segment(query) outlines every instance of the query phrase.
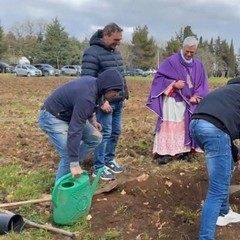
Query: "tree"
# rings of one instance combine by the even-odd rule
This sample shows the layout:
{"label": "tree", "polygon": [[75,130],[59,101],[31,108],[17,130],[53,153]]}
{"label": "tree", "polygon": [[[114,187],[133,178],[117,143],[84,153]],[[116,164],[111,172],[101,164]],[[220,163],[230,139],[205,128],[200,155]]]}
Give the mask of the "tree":
{"label": "tree", "polygon": [[234,53],[234,49],[233,42],[232,40],[231,43],[229,51],[229,75],[230,77],[234,77],[237,71],[237,68],[236,57]]}
{"label": "tree", "polygon": [[211,40],[208,46],[208,48],[210,53],[214,54],[214,47],[213,38],[211,38]]}
{"label": "tree", "polygon": [[10,62],[16,63],[20,57],[25,56],[28,58],[33,58],[32,53],[37,46],[40,35],[45,33],[46,28],[46,24],[43,19],[38,21],[38,20],[31,21],[27,20],[29,21],[25,21],[22,23],[15,23],[11,29],[12,30],[7,33],[6,38],[8,42],[8,54]]}
{"label": "tree", "polygon": [[155,68],[156,66],[155,58],[156,60],[157,47],[155,41],[152,37],[148,38],[148,28],[146,25],[143,27],[138,26],[134,31],[132,37],[132,52],[133,56],[132,63],[133,67],[137,67],[146,70],[150,68]]}
{"label": "tree", "polygon": [[68,48],[69,50],[67,58],[67,60],[66,64],[69,63],[67,64],[79,65],[80,63],[81,58],[80,60],[80,58],[82,54],[83,50],[81,43],[75,38],[73,37],[72,36],[69,40],[69,48]]}
{"label": "tree", "polygon": [[176,36],[171,38],[171,40],[167,42],[167,45],[166,50],[164,54],[165,57],[167,57],[177,52],[181,47],[185,38],[189,36],[193,36],[197,37],[197,35],[192,32],[191,27],[192,26],[187,26],[183,29],[182,27],[178,33],[176,33]]}
{"label": "tree", "polygon": [[0,26],[0,59],[2,58],[5,53],[6,53],[8,48],[7,43],[5,39],[3,28]]}
{"label": "tree", "polygon": [[186,26],[183,31],[183,36],[182,43],[184,39],[189,36],[195,36],[197,39],[197,35],[192,32],[191,27],[192,26]]}
{"label": "tree", "polygon": [[199,58],[203,64],[208,77],[213,76],[214,74],[214,65],[215,59],[213,54],[208,51],[208,50],[203,48],[199,48],[197,51],[197,58]]}
{"label": "tree", "polygon": [[181,47],[181,45],[178,39],[171,38],[171,40],[167,42],[167,45],[165,50],[164,55],[165,58],[177,52]]}
{"label": "tree", "polygon": [[89,45],[89,41],[86,37],[82,42],[80,42],[81,49],[81,53],[79,61],[80,61],[81,64],[82,61],[82,57],[85,50]]}
{"label": "tree", "polygon": [[34,53],[35,59],[36,57],[36,52],[38,55],[38,61],[45,62],[53,65],[57,67],[58,69],[62,65],[66,63],[69,59],[70,42],[68,38],[68,34],[64,31],[64,27],[62,27],[58,19],[56,18],[47,26],[47,30],[43,40],[40,44],[39,46]]}
{"label": "tree", "polygon": [[121,53],[121,55],[125,64],[125,67],[128,68],[126,69],[131,68],[132,64],[132,60],[133,60],[131,52],[132,46],[131,46],[127,43],[121,43],[120,47],[119,45],[119,50]]}
{"label": "tree", "polygon": [[204,48],[203,40],[202,35],[199,39],[198,46],[198,48]]}
{"label": "tree", "polygon": [[35,49],[33,53],[34,57],[34,61],[48,63],[58,68],[64,65],[69,64],[80,65],[80,58],[82,54],[84,47],[77,39],[73,37],[69,37],[68,33],[64,29],[56,17],[47,27],[46,34],[43,36],[39,36],[38,41],[38,45]]}

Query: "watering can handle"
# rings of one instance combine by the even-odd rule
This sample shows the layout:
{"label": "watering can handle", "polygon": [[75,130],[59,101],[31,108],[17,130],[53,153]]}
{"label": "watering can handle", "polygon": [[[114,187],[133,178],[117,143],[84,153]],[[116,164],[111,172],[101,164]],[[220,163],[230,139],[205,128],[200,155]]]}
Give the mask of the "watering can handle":
{"label": "watering can handle", "polygon": [[[59,185],[63,182],[61,181],[68,179],[69,177],[70,179],[72,175],[73,174],[69,173],[65,175],[58,179],[55,184],[52,192],[52,202],[55,207],[56,207],[57,203],[56,205],[56,202],[54,202],[54,199],[58,198],[57,197],[57,191],[59,187]],[[88,174],[88,172],[84,170],[81,175],[77,177],[76,179],[82,176],[83,174],[86,175]],[[73,179],[75,179],[75,178],[71,178]]]}
{"label": "watering can handle", "polygon": [[104,167],[103,167],[99,169],[97,174],[92,184],[92,188],[91,186],[92,192],[92,196],[93,196],[95,191],[97,187],[97,184],[103,171],[104,171]]}

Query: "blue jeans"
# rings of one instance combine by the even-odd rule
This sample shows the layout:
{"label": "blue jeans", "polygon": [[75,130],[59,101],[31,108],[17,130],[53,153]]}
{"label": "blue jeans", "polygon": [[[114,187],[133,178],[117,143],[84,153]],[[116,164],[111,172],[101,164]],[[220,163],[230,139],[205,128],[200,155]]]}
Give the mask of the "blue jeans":
{"label": "blue jeans", "polygon": [[96,113],[97,120],[102,126],[102,141],[98,146],[95,151],[94,156],[94,168],[97,169],[101,168],[114,159],[115,155],[115,151],[122,128],[122,117],[123,103],[122,101],[120,102],[115,102],[110,104],[111,106],[113,111],[109,113],[103,112],[102,110],[98,109]]}
{"label": "blue jeans", "polygon": [[[57,172],[56,177],[56,181],[61,177],[70,172],[70,163],[68,155],[67,145],[68,127],[68,123],[64,121],[60,120],[45,110],[41,110],[39,114],[39,118],[38,125],[48,136],[55,149],[61,158],[59,163]],[[87,154],[95,149],[97,145],[101,142],[101,137],[96,135],[96,129],[87,121],[83,131],[82,140],[79,147],[79,159],[80,165],[87,156]]]}
{"label": "blue jeans", "polygon": [[217,219],[220,213],[226,214],[229,210],[229,192],[233,162],[231,150],[231,143],[230,136],[210,123],[204,120],[198,119],[193,119],[190,123],[190,131],[193,138],[200,147],[204,150],[209,180],[209,186],[202,210],[202,214],[201,219],[199,240],[213,240],[214,238]]}

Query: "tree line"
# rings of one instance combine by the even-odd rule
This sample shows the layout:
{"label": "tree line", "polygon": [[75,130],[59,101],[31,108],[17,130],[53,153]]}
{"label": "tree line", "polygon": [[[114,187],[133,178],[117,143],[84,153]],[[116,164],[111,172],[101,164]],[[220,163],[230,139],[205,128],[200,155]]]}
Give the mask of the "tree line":
{"label": "tree line", "polygon": [[[188,36],[193,35],[197,37],[199,41],[197,56],[203,63],[208,76],[231,77],[238,75],[238,65],[237,56],[234,51],[233,41],[229,44],[226,40],[221,38],[220,36],[215,39],[213,38],[209,41],[203,39],[202,36],[198,36],[192,31],[191,26],[187,26],[180,29],[170,40],[166,42],[164,46],[160,46],[152,36],[149,37],[148,26],[136,26],[133,32],[131,42],[123,42],[119,48],[122,54],[126,68],[141,68],[144,70],[153,69],[157,69],[158,65],[168,56],[176,52],[181,48],[184,38]],[[23,56],[27,57],[31,63],[48,63],[57,68],[67,64],[72,64],[76,65],[81,64],[81,57],[85,48],[88,47],[89,39],[79,40],[74,37],[70,36],[57,18],[55,18],[49,23],[45,23],[37,20],[34,22],[27,21],[16,24],[10,31],[4,32],[3,26],[0,26],[0,59],[12,63],[17,63],[18,59]]]}

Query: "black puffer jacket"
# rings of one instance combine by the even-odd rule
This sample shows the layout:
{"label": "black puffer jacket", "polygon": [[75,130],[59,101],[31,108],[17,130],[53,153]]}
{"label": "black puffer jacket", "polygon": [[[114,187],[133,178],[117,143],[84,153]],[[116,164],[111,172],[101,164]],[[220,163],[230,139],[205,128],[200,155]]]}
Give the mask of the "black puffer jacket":
{"label": "black puffer jacket", "polygon": [[103,36],[102,30],[98,30],[91,38],[89,44],[90,42],[90,47],[87,48],[84,52],[82,60],[82,64],[81,75],[89,75],[95,77],[96,77],[101,73],[106,70],[112,68],[117,70],[120,72],[124,79],[124,87],[123,91],[119,94],[120,95],[113,100],[115,101],[121,101],[125,99],[125,98],[128,99],[129,93],[128,95],[128,90],[125,78],[124,77],[124,70],[123,61],[122,57],[120,53],[117,49],[112,49],[106,46],[102,40],[102,36]]}

